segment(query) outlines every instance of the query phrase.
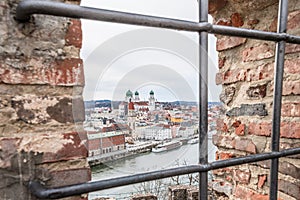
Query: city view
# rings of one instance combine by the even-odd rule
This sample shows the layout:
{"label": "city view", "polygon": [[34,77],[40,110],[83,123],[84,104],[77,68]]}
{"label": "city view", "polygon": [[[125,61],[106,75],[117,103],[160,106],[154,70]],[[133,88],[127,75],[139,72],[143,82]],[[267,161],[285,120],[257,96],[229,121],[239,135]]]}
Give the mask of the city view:
{"label": "city view", "polygon": [[[85,101],[85,110],[86,120],[84,123],[84,128],[87,132],[88,142],[87,144],[89,157],[88,158],[89,163],[93,168],[93,180],[106,179],[114,176],[113,174],[122,175],[164,168],[197,163],[197,155],[191,159],[190,155],[194,155],[198,154],[198,134],[199,114],[197,102],[182,101],[162,102],[156,98],[155,91],[150,90],[147,97],[140,96],[139,91],[131,91],[129,88],[124,94],[124,101],[118,101],[105,100]],[[212,144],[211,138],[216,128],[216,118],[223,114],[222,104],[218,102],[210,102],[208,107],[209,125],[208,139],[209,141],[209,159],[214,160],[215,149]],[[151,188],[145,189],[139,192],[139,185],[137,188],[128,191],[128,189],[112,189],[103,193],[97,193],[91,194],[92,198],[101,196],[124,197],[138,192],[142,193],[153,192]]]}

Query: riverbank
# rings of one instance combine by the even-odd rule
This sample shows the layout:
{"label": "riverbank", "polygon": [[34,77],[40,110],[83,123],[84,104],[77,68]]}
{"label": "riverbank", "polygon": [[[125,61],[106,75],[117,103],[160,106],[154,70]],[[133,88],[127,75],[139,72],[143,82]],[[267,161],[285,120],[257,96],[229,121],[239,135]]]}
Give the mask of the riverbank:
{"label": "riverbank", "polygon": [[133,156],[144,153],[151,152],[151,149],[161,142],[141,142],[134,145],[128,145],[127,144],[126,149],[99,155],[92,156],[87,158],[88,162],[90,166],[96,166],[102,164],[104,164],[122,159],[124,159]]}
{"label": "riverbank", "polygon": [[[199,152],[198,144],[193,144],[191,145],[184,145],[177,149],[172,150],[160,153],[159,154],[151,152],[142,154],[138,154],[129,157],[125,159],[121,159],[101,165],[95,166],[92,169],[92,181],[109,179],[122,176],[131,175],[138,173],[147,172],[157,170],[164,169],[198,163],[198,150]],[[94,192],[89,194],[89,199],[93,199],[103,197],[113,197],[118,200],[123,200],[128,199],[132,194],[136,193],[141,186],[141,184],[136,184],[134,185],[130,185]],[[208,142],[209,142],[208,156],[209,162],[214,161],[215,155],[216,147],[212,145],[210,138]],[[180,179],[180,183],[185,183],[186,178],[183,174]],[[166,180],[166,184],[169,184],[168,180]]]}

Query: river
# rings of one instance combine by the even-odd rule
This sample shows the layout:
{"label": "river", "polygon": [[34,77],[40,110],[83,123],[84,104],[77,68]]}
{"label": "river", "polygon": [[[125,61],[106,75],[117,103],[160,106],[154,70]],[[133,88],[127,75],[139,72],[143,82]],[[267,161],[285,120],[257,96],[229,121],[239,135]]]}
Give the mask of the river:
{"label": "river", "polygon": [[[194,164],[198,164],[198,144],[188,144],[180,147],[180,148],[165,152],[157,153],[153,153],[153,152],[136,155],[125,159],[115,161],[105,165],[100,165],[92,168],[92,181],[114,178],[115,177],[130,175],[138,173],[156,170],[169,168],[181,165]],[[94,192],[89,194],[89,199],[94,199],[97,197],[113,197],[117,199],[129,199],[128,197],[133,193],[137,193],[137,188],[141,188],[140,184],[139,184],[115,188]],[[210,162],[214,160],[215,156],[216,149],[209,138],[208,158]]]}

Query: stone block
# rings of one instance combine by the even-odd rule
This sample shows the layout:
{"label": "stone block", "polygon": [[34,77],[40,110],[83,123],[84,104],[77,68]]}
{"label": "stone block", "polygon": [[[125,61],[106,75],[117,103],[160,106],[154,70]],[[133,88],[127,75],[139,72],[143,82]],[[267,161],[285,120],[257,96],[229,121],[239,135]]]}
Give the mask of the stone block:
{"label": "stone block", "polygon": [[53,187],[58,187],[76,184],[87,182],[91,179],[91,173],[90,168],[81,168],[77,169],[68,169],[56,171],[51,171],[50,174],[51,178],[47,182],[47,184],[51,185]]}
{"label": "stone block", "polygon": [[234,144],[235,149],[239,150],[244,151],[255,154],[257,152],[256,147],[252,140],[247,138],[238,138],[233,142],[235,142],[235,146]]}
{"label": "stone block", "polygon": [[235,107],[226,112],[226,115],[230,117],[239,116],[256,116],[254,115],[261,116],[266,116],[268,115],[268,111],[266,110],[266,106],[264,103],[260,103],[258,104],[241,104],[241,107]]}
{"label": "stone block", "polygon": [[235,147],[235,142],[234,138],[220,134],[214,134],[212,138],[212,141],[214,145],[220,147],[231,148],[231,149]]}
{"label": "stone block", "polygon": [[138,194],[134,195],[132,198],[131,196],[131,200],[157,200],[158,199],[155,195],[151,194]]}
{"label": "stone block", "polygon": [[228,182],[215,180],[212,184],[212,189],[220,193],[226,194],[227,196],[231,196],[233,188],[233,185],[232,184]]}
{"label": "stone block", "polygon": [[222,37],[217,39],[217,45],[216,47],[217,51],[222,51],[234,48],[239,46],[245,43],[246,43],[246,39],[244,38],[236,37],[222,36]]}
{"label": "stone block", "polygon": [[278,181],[278,187],[279,191],[280,191],[293,197],[297,199],[298,198],[300,197],[300,185],[298,181],[298,183],[296,182],[292,182],[280,179]]}
{"label": "stone block", "polygon": [[273,57],[275,53],[274,45],[270,45],[267,43],[262,43],[264,44],[260,44],[260,45],[248,48],[243,51],[243,60],[244,62],[255,61],[264,59]]}
{"label": "stone block", "polygon": [[233,176],[234,180],[242,184],[249,184],[251,176],[251,172],[249,171],[245,171],[237,169],[238,170],[233,170]]}
{"label": "stone block", "polygon": [[236,87],[225,87],[222,91],[220,95],[220,98],[221,102],[222,102],[227,105],[232,101],[235,94],[236,89],[234,88]]}
{"label": "stone block", "polygon": [[250,86],[246,92],[247,95],[249,99],[261,99],[265,97],[267,92],[267,84],[263,84],[263,85]]}
{"label": "stone block", "polygon": [[169,198],[167,199],[172,200],[187,200],[187,193],[188,195],[187,189],[188,189],[192,186],[182,185],[177,185],[173,186],[169,186],[169,192],[168,194]]}

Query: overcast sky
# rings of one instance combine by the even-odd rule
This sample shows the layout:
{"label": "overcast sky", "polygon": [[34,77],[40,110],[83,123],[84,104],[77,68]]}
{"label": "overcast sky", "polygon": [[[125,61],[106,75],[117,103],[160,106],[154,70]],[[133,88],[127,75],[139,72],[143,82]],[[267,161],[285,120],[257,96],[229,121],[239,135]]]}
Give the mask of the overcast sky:
{"label": "overcast sky", "polygon": [[[198,91],[198,37],[197,33],[192,33],[128,25],[117,24],[87,20],[82,20],[83,36],[83,45],[80,56],[84,59],[86,85],[83,93],[85,100],[109,99],[114,100],[123,100],[128,89],[139,92],[142,100],[148,99],[150,90],[155,91],[155,98],[159,101],[169,101],[182,100],[197,101]],[[91,7],[122,11],[135,13],[194,21],[198,21],[198,5],[196,0],[150,0],[82,0],[80,5]],[[213,36],[210,36],[209,45],[209,101],[219,101],[220,87],[214,84],[217,67],[217,54],[215,50],[215,40]]]}

